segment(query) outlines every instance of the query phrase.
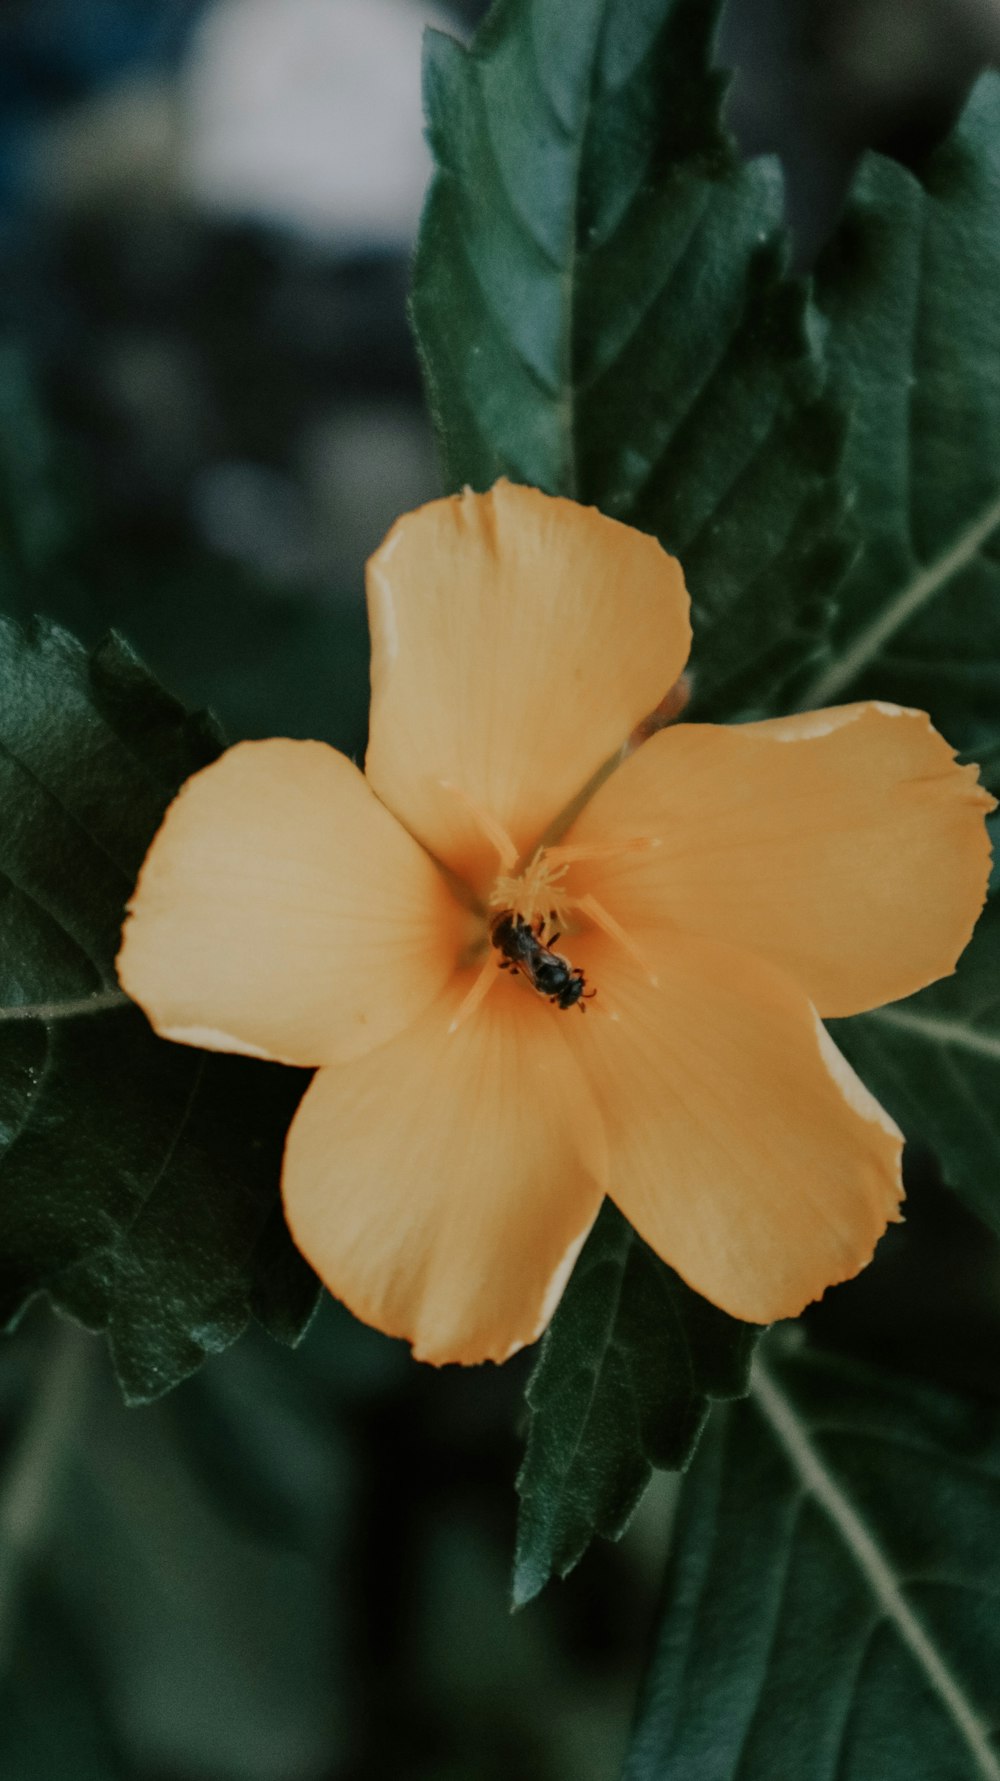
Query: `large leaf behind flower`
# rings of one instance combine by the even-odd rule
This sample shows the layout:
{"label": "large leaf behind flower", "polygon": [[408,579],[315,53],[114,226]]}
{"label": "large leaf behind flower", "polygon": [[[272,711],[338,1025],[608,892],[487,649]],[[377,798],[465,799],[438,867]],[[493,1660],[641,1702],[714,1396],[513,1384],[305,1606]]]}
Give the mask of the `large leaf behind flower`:
{"label": "large leaf behind flower", "polygon": [[9,1324],[38,1290],[91,1328],[107,1330],[125,1393],[134,1400],[156,1396],[239,1335],[254,1312],[274,1334],[293,1341],[303,1328],[315,1299],[315,1281],[290,1244],[276,1199],[281,1143],[303,1081],[299,1072],[206,1054],[157,1040],[144,1018],[117,990],[113,966],[124,907],[148,844],[178,783],[220,752],[216,732],[165,695],[123,644],[110,642],[90,656],[66,633],[41,624],[27,634],[0,619],[0,898],[4,907],[0,970],[0,1324]]}
{"label": "large leaf behind flower", "polygon": [[870,696],[928,709],[949,740],[979,758],[1000,746],[1000,302],[1000,74],[982,76],[954,133],[929,159],[920,179],[889,160],[871,154],[862,168],[846,215],[818,270],[817,297],[830,325],[827,346],[833,379],[850,412],[845,469],[852,483],[862,548],[839,593],[833,660],[801,690],[804,707]]}
{"label": "large leaf behind flower", "polygon": [[[835,382],[850,402],[847,467],[853,482],[863,547],[841,590],[834,659],[800,695],[806,705],[872,696],[926,708],[949,740],[983,763],[987,782],[1000,786],[1000,292],[1000,75],[983,76],[952,136],[931,157],[920,178],[873,154],[864,164],[849,210],[819,269],[818,296],[830,324],[828,347]],[[904,1003],[837,1027],[837,1037],[861,1074],[907,1132],[936,1148],[948,1179],[982,1218],[1000,1234],[1000,906],[995,895],[956,976]]]}
{"label": "large leaf behind flower", "polygon": [[780,178],[772,163],[741,164],[719,122],[724,83],[709,67],[717,7],[694,0],[500,0],[469,51],[435,33],[428,40],[425,92],[437,171],[426,208],[417,259],[413,312],[449,485],[486,488],[500,475],[585,501],[655,534],[682,560],[695,605],[694,704],[700,716],[762,709],[781,687],[794,687],[821,651],[828,614],[824,598],[848,560],[839,517],[840,417],[821,395],[823,368],[806,293],[783,277]]}
{"label": "large leaf behind flower", "polygon": [[[830,590],[849,560],[836,470],[843,436],[838,410],[825,399],[819,337],[804,289],[784,277],[780,180],[773,164],[742,165],[719,121],[725,82],[709,65],[718,7],[694,0],[500,0],[469,51],[435,33],[428,40],[425,93],[436,169],[418,247],[413,314],[449,485],[487,488],[500,474],[587,502],[655,534],[682,560],[695,607],[694,714],[731,717],[788,698],[823,657]],[[522,1601],[574,1564],[595,1532],[621,1533],[654,1465],[680,1467],[688,1461],[711,1398],[742,1390],[751,1332],[708,1307],[639,1244],[610,1206],[590,1238],[528,1388],[532,1427],[524,1469],[515,1594]]]}
{"label": "large leaf behind flower", "polygon": [[627,1781],[910,1781],[1000,1781],[1000,1559],[995,1533],[1000,1507],[1000,1419],[995,1410],[806,1352],[768,1365],[749,1400],[712,1426],[685,1481],[657,1644],[624,1774]]}

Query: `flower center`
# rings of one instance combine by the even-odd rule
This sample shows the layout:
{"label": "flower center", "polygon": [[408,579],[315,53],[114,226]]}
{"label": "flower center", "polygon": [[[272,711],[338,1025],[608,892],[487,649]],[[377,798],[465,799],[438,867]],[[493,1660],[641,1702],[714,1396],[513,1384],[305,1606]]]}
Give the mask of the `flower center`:
{"label": "flower center", "polygon": [[500,872],[488,897],[488,907],[494,911],[511,911],[531,928],[541,920],[564,929],[569,926],[572,901],[565,892],[564,881],[570,862],[554,860],[545,848],[539,848],[521,873]]}
{"label": "flower center", "polygon": [[556,940],[583,927],[596,927],[618,943],[646,970],[639,949],[612,915],[590,894],[569,893],[564,882],[570,866],[644,852],[660,845],[659,837],[632,837],[605,844],[539,846],[523,865],[515,843],[491,813],[481,810],[459,787],[448,784],[497,853],[499,870],[487,899],[491,956],[484,962],[449,1029],[454,1032],[478,1008],[503,969],[525,979],[534,991],[562,1010],[579,1005],[581,1012],[598,991],[588,987],[583,971],[555,949]]}

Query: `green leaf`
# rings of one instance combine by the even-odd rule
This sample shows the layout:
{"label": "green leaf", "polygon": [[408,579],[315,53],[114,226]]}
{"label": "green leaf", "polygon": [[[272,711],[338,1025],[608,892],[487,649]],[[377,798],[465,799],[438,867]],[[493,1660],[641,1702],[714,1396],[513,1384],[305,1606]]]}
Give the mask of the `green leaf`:
{"label": "green leaf", "polygon": [[946,1178],[979,1217],[1000,1234],[1000,892],[990,899],[956,973],[906,1001],[845,1022],[830,1023],[837,1042],[861,1076],[908,1135],[920,1138],[937,1152]]}
{"label": "green leaf", "polygon": [[744,1393],[758,1328],[729,1318],[694,1292],[646,1246],[611,1203],[605,1202],[545,1337],[527,1389],[531,1418],[530,1435],[518,1485],[521,1498],[514,1576],[514,1601],[519,1607],[535,1597],[553,1575],[564,1576],[575,1566],[596,1532],[614,1540],[621,1537],[655,1467],[681,1470],[689,1461],[708,1414],[710,1399],[732,1398]]}
{"label": "green leaf", "polygon": [[426,58],[426,103],[436,171],[417,252],[413,315],[448,483],[486,488],[500,475],[589,503],[654,534],[682,560],[695,605],[694,708],[699,716],[757,712],[815,668],[829,618],[826,597],[849,561],[836,468],[843,442],[840,415],[822,394],[824,371],[816,321],[803,286],[785,278],[780,177],[773,163],[741,164],[719,121],[724,82],[709,64],[718,7],[688,0],[502,0],[469,49],[431,32]]}
{"label": "green leaf", "polygon": [[1000,1658],[1000,1558],[995,1533],[1000,1510],[1000,1418],[994,1410],[807,1351],[757,1370],[751,1399],[712,1424],[684,1486],[657,1644],[624,1774],[626,1781],[771,1781],[778,1777],[841,1781],[1000,1781]]}
{"label": "green leaf", "polygon": [[155,684],[125,645],[112,640],[89,656],[68,634],[42,623],[27,633],[0,619],[0,899],[5,943],[0,961],[0,1144],[5,1182],[0,1204],[0,1324],[11,1324],[39,1290],[89,1328],[107,1332],[125,1395],[135,1402],[156,1396],[239,1336],[253,1313],[282,1340],[298,1339],[315,1303],[316,1281],[289,1243],[276,1194],[283,1137],[304,1081],[299,1072],[195,1051],[160,1041],[115,985],[114,964],[124,907],[150,840],[179,782],[219,753],[220,739],[204,718],[191,718]]}
{"label": "green leaf", "polygon": [[846,217],[818,271],[817,296],[829,322],[828,349],[834,383],[847,399],[851,417],[845,469],[856,487],[856,514],[864,546],[840,591],[834,660],[803,690],[803,707],[872,695],[927,709],[951,742],[974,754],[1000,744],[1000,308],[1000,76],[983,76],[957,129],[928,162],[922,181],[893,162],[872,155],[866,160]]}

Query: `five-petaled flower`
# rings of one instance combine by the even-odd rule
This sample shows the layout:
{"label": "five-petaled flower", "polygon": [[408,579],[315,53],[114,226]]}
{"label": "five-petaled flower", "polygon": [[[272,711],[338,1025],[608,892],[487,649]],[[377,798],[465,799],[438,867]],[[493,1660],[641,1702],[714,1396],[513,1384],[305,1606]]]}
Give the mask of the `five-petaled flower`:
{"label": "five-petaled flower", "polygon": [[[143,867],[119,959],[121,982],[167,1039],[318,1068],[289,1132],[282,1178],[292,1235],[332,1293],[431,1362],[502,1360],[542,1332],[606,1193],[646,1241],[696,1289],[735,1316],[764,1323],[790,1314],[864,1265],[900,1202],[900,1134],[833,1046],[818,1017],[849,1015],[907,995],[953,969],[985,898],[990,799],[921,713],[873,702],[734,727],[692,723],[662,729],[629,753],[623,745],[683,671],[691,637],[682,571],[653,539],[579,505],[501,482],[489,493],[437,501],[400,520],[369,565],[373,701],[365,772],[323,743],[283,740],[240,744],[188,781],[170,808]],[[555,915],[559,953],[585,978],[589,998],[564,1008],[542,996],[494,943],[505,910],[527,930]]]}

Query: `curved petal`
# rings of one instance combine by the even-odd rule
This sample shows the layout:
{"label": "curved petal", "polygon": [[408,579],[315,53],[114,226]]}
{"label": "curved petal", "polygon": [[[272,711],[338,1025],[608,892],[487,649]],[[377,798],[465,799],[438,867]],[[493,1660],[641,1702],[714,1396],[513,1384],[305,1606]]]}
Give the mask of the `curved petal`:
{"label": "curved petal", "polygon": [[605,1121],[609,1148],[609,1192],[643,1238],[696,1290],[734,1316],[761,1323],[796,1315],[828,1286],[855,1275],[868,1261],[888,1221],[899,1217],[901,1136],[837,1051],[806,999],[792,982],[755,956],[685,936],[674,941],[648,931],[636,937],[658,981],[655,987],[610,940],[578,936],[573,954],[599,992],[590,1016],[572,1035]]}
{"label": "curved petal", "polygon": [[657,849],[576,869],[582,885],[612,910],[623,926],[666,924],[758,952],[794,977],[825,1017],[850,1015],[908,995],[954,969],[985,900],[991,850],[984,819],[994,802],[977,782],[976,768],[957,766],[953,751],[922,713],[880,704],[861,704],[740,727],[685,725],[656,736],[637,751],[599,790],[565,840],[577,843],[645,834],[661,838]]}
{"label": "curved petal", "polygon": [[690,648],[689,604],[679,565],[651,538],[578,504],[500,481],[491,492],[440,500],[400,519],[367,567],[373,652],[371,726],[366,772],[379,795],[428,849],[471,883],[480,883],[496,870],[496,854],[472,820],[463,798],[441,786],[446,781],[504,826],[521,852],[526,851],[677,680]]}
{"label": "curved petal", "polygon": [[508,981],[498,984],[476,1015],[451,1034],[447,1027],[467,985],[464,972],[429,1012],[386,1046],[348,1065],[318,1072],[293,1122],[286,1150],[282,1190],[294,1240],[329,1289],[357,1315],[387,1333],[409,1339],[418,1358],[435,1363],[501,1361],[543,1332],[603,1197],[592,1172],[603,1167],[603,1136],[555,1011]]}
{"label": "curved petal", "polygon": [[455,968],[463,917],[436,867],[376,798],[355,765],[331,748],[316,742],[273,740],[240,744],[188,781],[170,807],[148,853],[131,903],[118,962],[119,981],[163,1037],[215,1050],[249,1053],[303,1066],[334,1062],[381,1044],[422,1012]]}

